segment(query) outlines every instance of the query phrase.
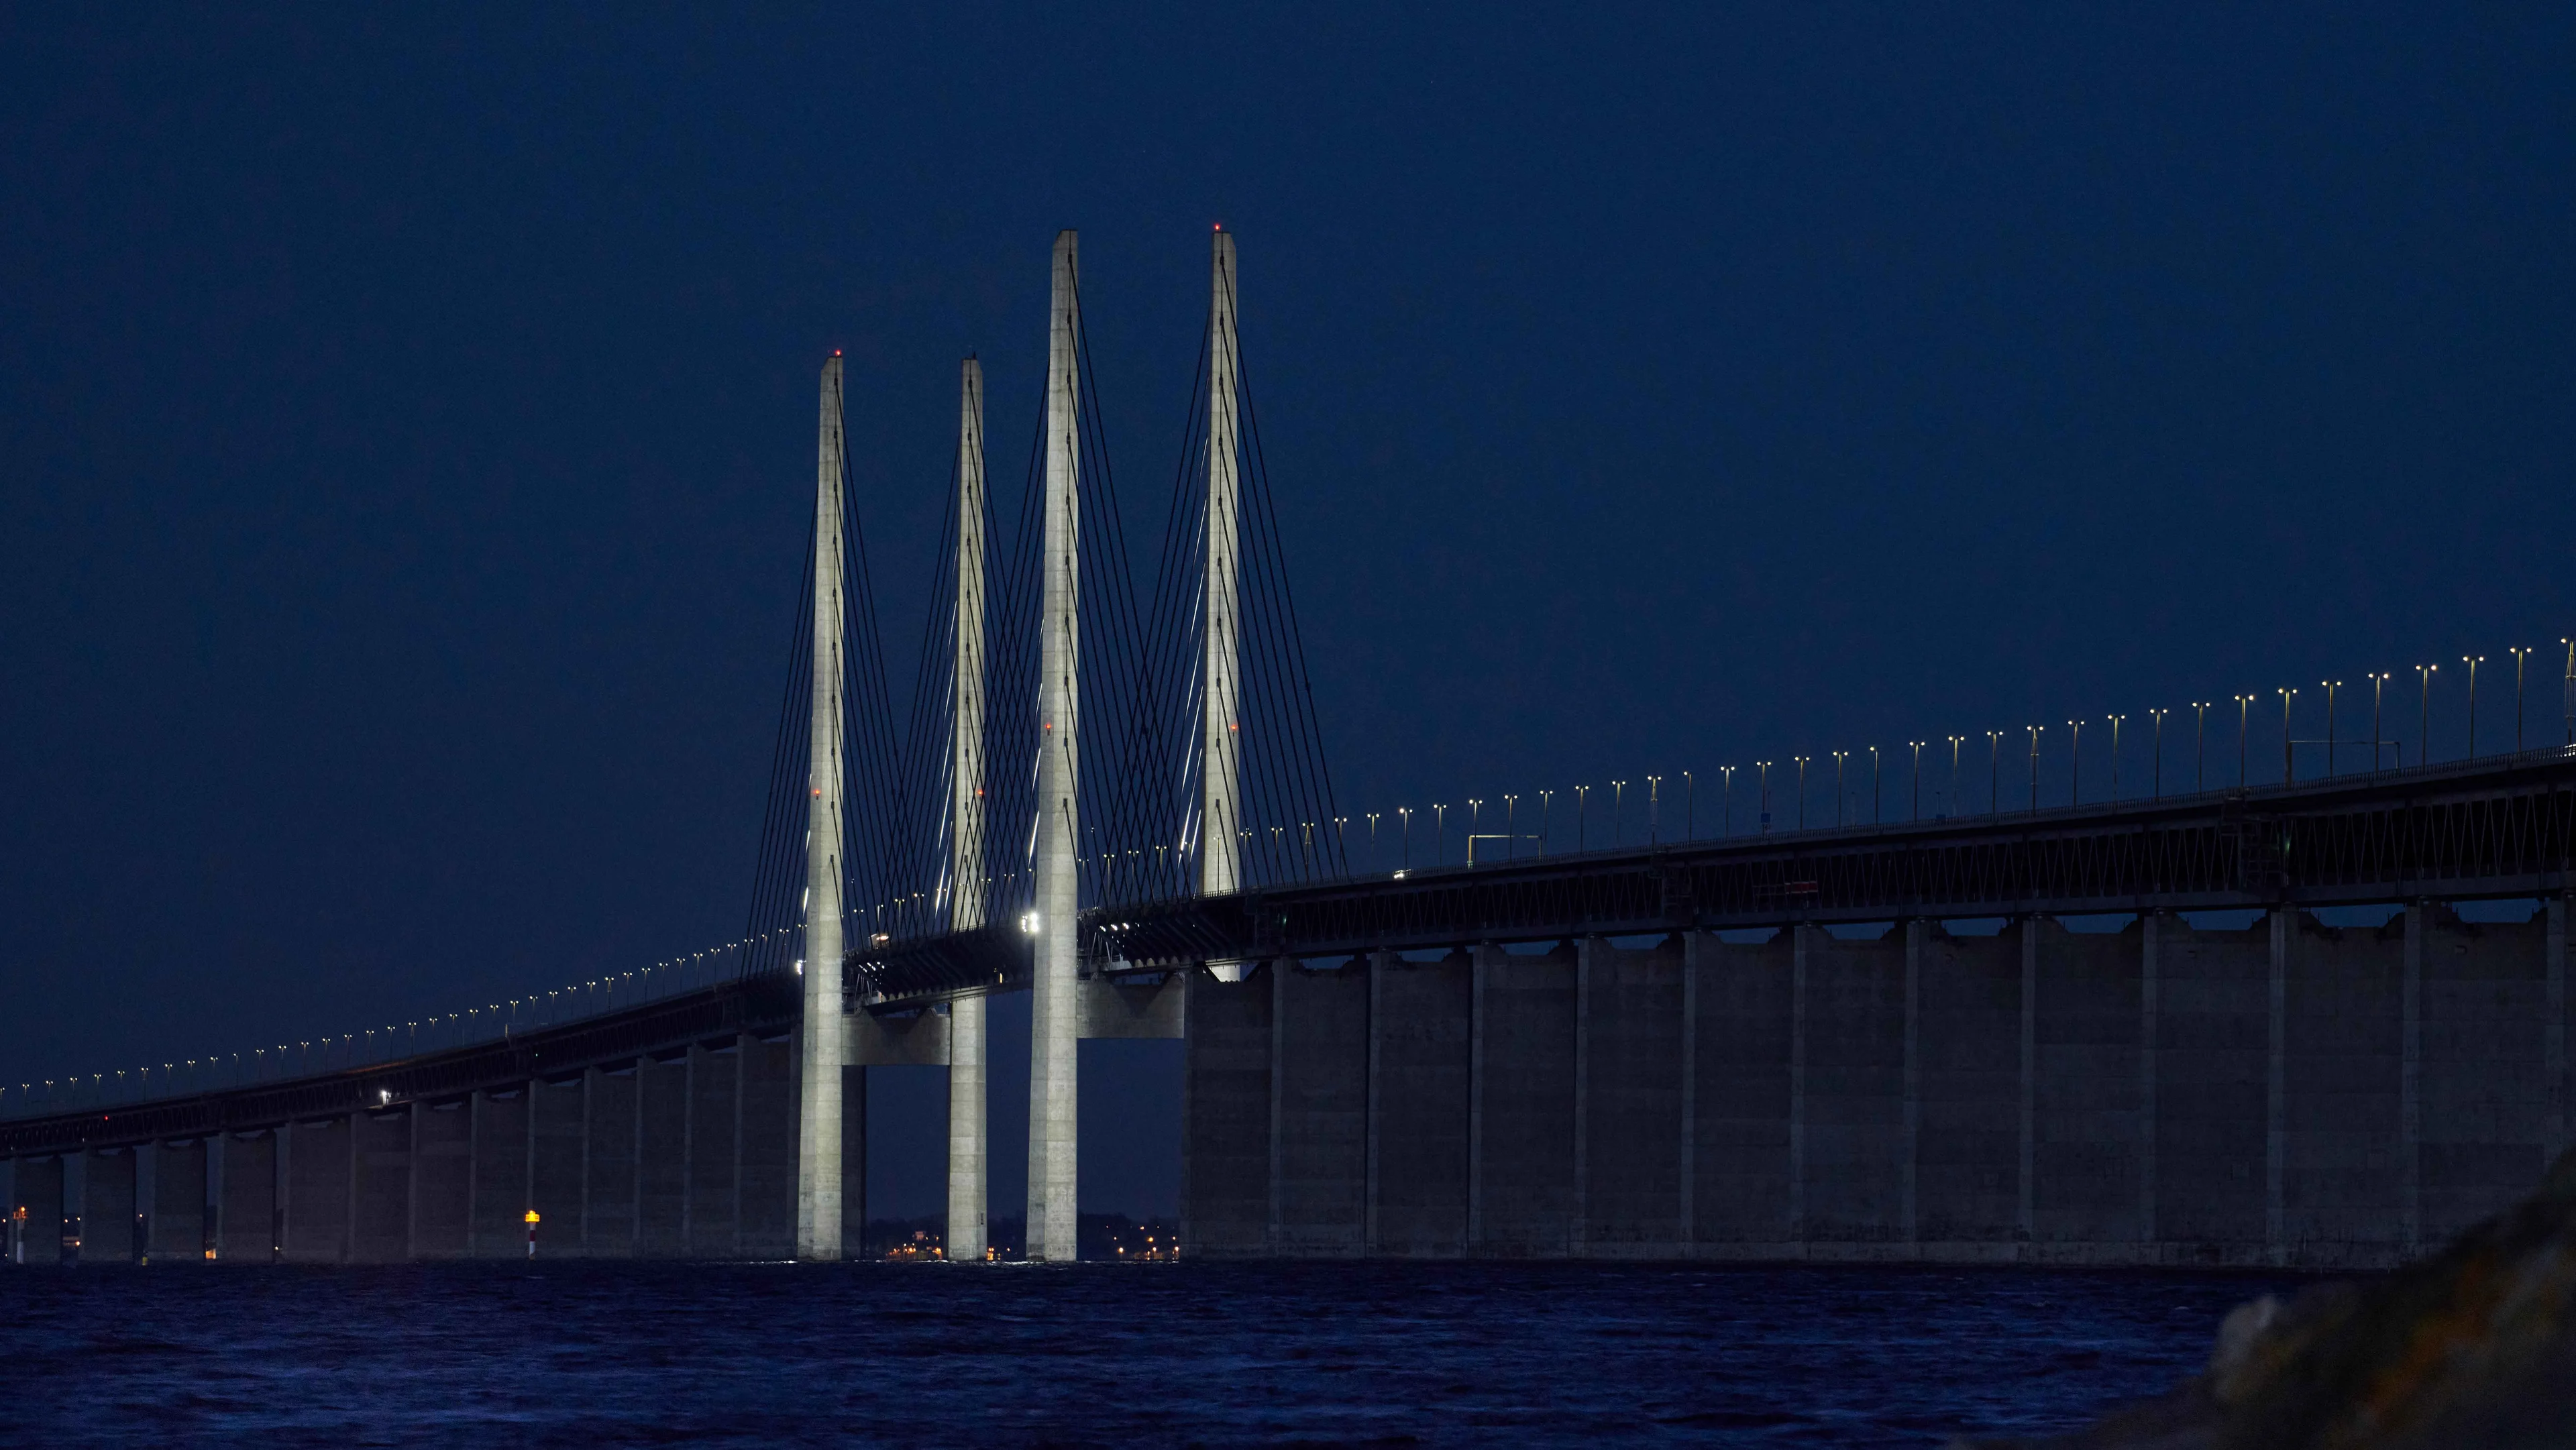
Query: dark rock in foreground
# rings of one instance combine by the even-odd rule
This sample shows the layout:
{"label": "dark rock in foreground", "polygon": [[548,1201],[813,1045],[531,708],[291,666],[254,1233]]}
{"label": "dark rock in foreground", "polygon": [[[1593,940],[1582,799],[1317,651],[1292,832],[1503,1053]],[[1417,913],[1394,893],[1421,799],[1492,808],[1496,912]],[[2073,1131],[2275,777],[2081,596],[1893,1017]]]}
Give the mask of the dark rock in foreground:
{"label": "dark rock in foreground", "polygon": [[2164,1397],[2124,1409],[2089,1430],[2039,1442],[1977,1442],[2075,1450],[2430,1450],[2576,1446],[2576,1151],[2562,1156],[2533,1197],[2468,1232],[2441,1254],[2365,1284],[2326,1283],[2304,1291],[2285,1304],[2269,1295],[2240,1307],[2225,1320],[2208,1370]]}

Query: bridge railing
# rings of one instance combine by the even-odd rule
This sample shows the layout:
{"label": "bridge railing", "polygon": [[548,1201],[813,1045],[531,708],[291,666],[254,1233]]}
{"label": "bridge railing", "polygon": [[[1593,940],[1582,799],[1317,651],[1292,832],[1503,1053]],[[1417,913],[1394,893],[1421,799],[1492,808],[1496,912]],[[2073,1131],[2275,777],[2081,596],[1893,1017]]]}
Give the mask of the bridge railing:
{"label": "bridge railing", "polygon": [[512,1039],[709,987],[739,974],[743,951],[760,939],[745,939],[637,969],[446,1014],[214,1055],[54,1079],[0,1072],[0,1121],[49,1116],[285,1082]]}

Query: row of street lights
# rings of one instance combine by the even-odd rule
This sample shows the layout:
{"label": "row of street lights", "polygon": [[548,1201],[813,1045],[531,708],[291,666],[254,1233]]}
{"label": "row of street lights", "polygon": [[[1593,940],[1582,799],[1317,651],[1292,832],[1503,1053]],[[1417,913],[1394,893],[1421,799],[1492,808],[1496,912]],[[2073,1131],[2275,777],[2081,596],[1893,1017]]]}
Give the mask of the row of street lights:
{"label": "row of street lights", "polygon": [[[2337,711],[2344,680],[2319,681],[2326,700],[2324,737],[2300,741],[2293,730],[2297,686],[2274,689],[2282,712],[2282,782],[2296,783],[2296,746],[2323,746],[2328,777],[2341,774]],[[2385,688],[2393,673],[2366,673],[2372,688],[2370,770],[2404,767],[2402,742],[2384,736]],[[1554,790],[1542,790],[1538,833],[1522,837],[1515,828],[1518,794],[1505,795],[1504,859],[1515,859],[1523,842],[1544,855]],[[1411,870],[1413,807],[1397,807],[1393,812],[1366,813],[1372,872],[1384,868],[1378,854],[1378,823],[1390,814],[1399,822],[1399,871]],[[1835,782],[1834,827],[1856,823],[1847,771],[1857,751],[1832,750]],[[2151,722],[2151,798],[2162,799],[2166,724],[2174,708],[2146,709]],[[2250,710],[2261,696],[2251,692],[2229,696],[2239,709],[2237,789],[2250,786]],[[2040,809],[2042,747],[2048,726],[2025,725],[2028,777],[2026,808]],[[2194,791],[2207,791],[2207,717],[2218,701],[2194,701]],[[2109,800],[2119,800],[2122,739],[2129,713],[2110,713],[2098,718],[2109,728]],[[2082,731],[2088,718],[2065,720],[2069,754],[2069,804],[2082,803]],[[2525,751],[2527,661],[2534,648],[2512,647],[2516,670],[2515,754]],[[2429,764],[2430,687],[2440,665],[2415,665],[2419,678],[2419,764]],[[2576,747],[2576,637],[2565,637],[2566,746]],[[2485,655],[2463,655],[2467,673],[2467,758],[2477,757],[2477,673]],[[1936,742],[1910,739],[1909,819],[1922,819],[1922,752]],[[1771,771],[1777,761],[1754,761],[1759,831],[1772,830]],[[1883,824],[1883,762],[1879,746],[1867,747],[1870,787],[1869,822]],[[1989,814],[2000,816],[2001,743],[2010,730],[1989,730]],[[1647,844],[1659,843],[1661,786],[1669,777],[1646,775]],[[1809,755],[1793,755],[1797,805],[1793,829],[1807,829]],[[1958,810],[1962,748],[1972,736],[1942,736],[1950,748],[1950,814]],[[1613,849],[1623,845],[1626,780],[1610,780]],[[1739,766],[1721,766],[1720,838],[1732,835],[1732,779]],[[1447,803],[1434,803],[1432,866],[1446,866]],[[1594,786],[1575,785],[1577,852],[1588,849],[1588,806]],[[1475,842],[1497,839],[1477,830],[1484,798],[1468,798],[1467,865],[1476,865]],[[1696,839],[1694,775],[1684,770],[1685,839]]]}

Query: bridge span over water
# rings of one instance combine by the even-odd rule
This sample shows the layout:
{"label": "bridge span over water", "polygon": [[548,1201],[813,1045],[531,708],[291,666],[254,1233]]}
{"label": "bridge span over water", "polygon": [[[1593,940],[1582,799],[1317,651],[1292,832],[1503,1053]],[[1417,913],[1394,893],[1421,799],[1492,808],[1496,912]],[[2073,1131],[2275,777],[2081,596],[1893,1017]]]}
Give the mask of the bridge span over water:
{"label": "bridge span over water", "polygon": [[1386,873],[1352,869],[1312,707],[1235,330],[1234,240],[1218,234],[1198,398],[1152,595],[1129,582],[1084,362],[1073,234],[1056,246],[1047,391],[1012,553],[991,551],[980,368],[965,362],[940,601],[905,732],[897,733],[844,468],[840,360],[824,368],[813,540],[747,930],[720,972],[591,1011],[308,1072],[189,1080],[182,1091],[20,1097],[0,1122],[13,1262],[341,1262],[529,1255],[840,1258],[865,1222],[865,1089],[871,1066],[936,1065],[949,1075],[948,1252],[977,1259],[987,1250],[987,999],[1032,992],[1028,1256],[1073,1257],[1077,1042],[1106,1036],[1183,1038],[1183,1252],[1203,1256],[1590,1256],[2360,1265],[2398,1261],[2526,1191],[2570,1138],[2566,919],[2576,845],[2576,747],[2389,769],[2375,739],[2368,769],[2230,790],[2006,808],[1966,817],[1634,843]]}

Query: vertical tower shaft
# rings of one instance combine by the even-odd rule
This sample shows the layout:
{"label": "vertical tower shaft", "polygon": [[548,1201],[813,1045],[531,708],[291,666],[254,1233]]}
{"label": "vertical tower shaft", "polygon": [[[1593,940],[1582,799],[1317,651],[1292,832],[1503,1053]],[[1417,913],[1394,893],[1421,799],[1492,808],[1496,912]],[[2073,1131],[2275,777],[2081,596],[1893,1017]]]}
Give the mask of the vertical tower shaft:
{"label": "vertical tower shaft", "polygon": [[842,746],[843,629],[843,361],[836,353],[822,369],[815,517],[805,952],[802,962],[803,1011],[800,1033],[801,1090],[799,1120],[797,1255],[802,1259],[837,1260],[842,1252],[842,1133],[845,1039],[842,996],[843,916],[841,895],[845,782]]}
{"label": "vertical tower shaft", "polygon": [[1056,239],[1052,263],[1051,318],[1046,411],[1039,716],[1041,724],[1034,873],[1036,902],[1026,1253],[1033,1260],[1071,1261],[1076,1255],[1076,1064],[1078,771],[1078,384],[1076,360],[1078,314],[1076,233],[1066,229]]}
{"label": "vertical tower shaft", "polygon": [[[985,690],[984,664],[985,504],[982,380],[979,363],[970,357],[962,365],[958,479],[958,498],[949,862],[952,931],[972,930],[985,924],[984,831],[985,807],[983,749]],[[983,1258],[987,1240],[986,1001],[981,995],[957,998],[950,1006],[949,1175],[946,1245],[950,1259],[971,1262]]]}
{"label": "vertical tower shaft", "polygon": [[1240,760],[1239,524],[1238,355],[1235,320],[1236,255],[1234,237],[1221,231],[1214,233],[1209,347],[1208,494],[1204,567],[1203,696],[1199,885],[1202,895],[1226,894],[1239,889],[1242,821],[1239,806]]}

